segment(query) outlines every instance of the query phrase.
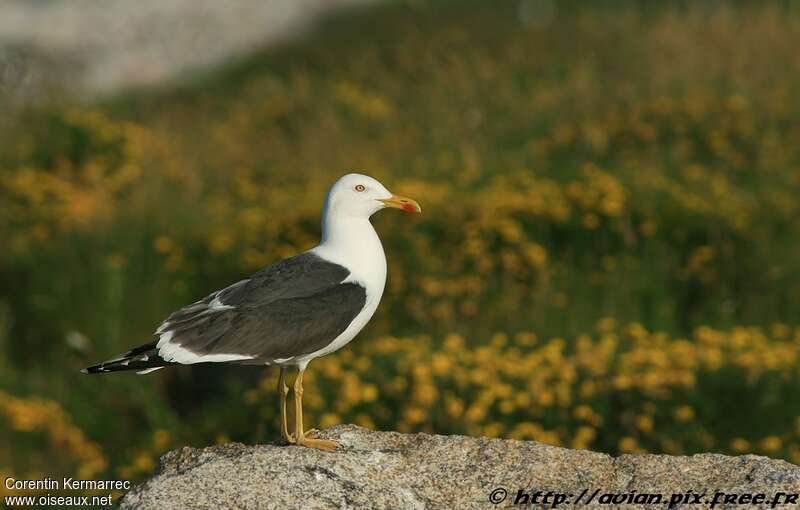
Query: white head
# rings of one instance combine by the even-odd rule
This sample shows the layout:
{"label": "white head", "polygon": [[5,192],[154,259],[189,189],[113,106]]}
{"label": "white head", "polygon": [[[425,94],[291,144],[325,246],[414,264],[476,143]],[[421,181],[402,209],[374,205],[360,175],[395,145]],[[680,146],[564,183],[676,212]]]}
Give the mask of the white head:
{"label": "white head", "polygon": [[367,219],[377,211],[387,207],[401,209],[407,212],[421,212],[419,204],[412,199],[392,194],[380,182],[373,178],[362,174],[351,173],[343,176],[335,182],[329,191],[325,201],[324,218],[350,218]]}

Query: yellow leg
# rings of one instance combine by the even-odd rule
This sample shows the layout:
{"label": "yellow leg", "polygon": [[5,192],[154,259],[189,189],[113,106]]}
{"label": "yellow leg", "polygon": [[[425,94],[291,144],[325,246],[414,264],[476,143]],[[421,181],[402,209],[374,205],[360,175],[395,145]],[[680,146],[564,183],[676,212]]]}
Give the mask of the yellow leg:
{"label": "yellow leg", "polygon": [[296,444],[308,447],[329,451],[335,451],[339,445],[334,441],[307,437],[303,430],[303,423],[302,402],[303,388],[302,381],[304,370],[299,370],[294,385],[295,411],[295,432]]}
{"label": "yellow leg", "polygon": [[278,392],[280,396],[281,426],[281,433],[284,441],[290,444],[294,444],[296,439],[288,432],[287,411],[287,397],[289,390],[289,388],[285,380],[285,368],[281,367],[278,382]]}

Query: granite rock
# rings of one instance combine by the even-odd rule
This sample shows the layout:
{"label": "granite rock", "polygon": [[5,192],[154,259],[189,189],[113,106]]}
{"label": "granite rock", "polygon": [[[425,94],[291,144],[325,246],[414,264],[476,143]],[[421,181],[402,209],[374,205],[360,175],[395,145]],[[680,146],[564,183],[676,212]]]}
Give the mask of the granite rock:
{"label": "granite rock", "polygon": [[[340,440],[342,447],[335,454],[296,446],[227,444],[200,449],[186,447],[164,454],[154,476],[125,495],[118,504],[121,509],[355,509],[359,508],[400,509],[567,508],[580,505],[586,508],[709,508],[716,493],[724,493],[728,499],[718,495],[715,508],[742,508],[745,499],[762,494],[767,508],[778,493],[800,494],[800,468],[787,462],[754,455],[734,457],[711,453],[688,456],[647,455],[624,455],[616,457],[589,451],[565,449],[529,441],[371,431],[348,424],[321,431],[319,437]],[[777,507],[797,505],[781,496]],[[654,494],[662,495],[659,503]]]}

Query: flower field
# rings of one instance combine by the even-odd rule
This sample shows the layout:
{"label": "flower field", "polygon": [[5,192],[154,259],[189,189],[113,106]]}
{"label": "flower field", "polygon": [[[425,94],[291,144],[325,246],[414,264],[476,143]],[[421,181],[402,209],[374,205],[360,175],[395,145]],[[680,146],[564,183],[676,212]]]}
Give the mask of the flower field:
{"label": "flower field", "polygon": [[36,477],[65,475],[139,480],[151,472],[160,453],[181,445],[267,441],[279,438],[274,369],[203,367],[168,369],[146,377],[123,374],[87,377],[79,369],[146,341],[167,313],[276,260],[316,245],[323,193],[340,174],[355,170],[373,175],[394,191],[418,199],[424,214],[413,217],[385,212],[373,218],[387,251],[389,278],[381,306],[371,323],[349,347],[311,364],[306,376],[307,426],[351,422],[371,428],[508,437],[608,452],[759,453],[800,463],[800,121],[800,11],[781,2],[680,5],[631,2],[446,2],[398,2],[330,20],[314,36],[157,90],[139,90],[91,102],[62,99],[10,111],[0,123],[0,428],[0,475]]}

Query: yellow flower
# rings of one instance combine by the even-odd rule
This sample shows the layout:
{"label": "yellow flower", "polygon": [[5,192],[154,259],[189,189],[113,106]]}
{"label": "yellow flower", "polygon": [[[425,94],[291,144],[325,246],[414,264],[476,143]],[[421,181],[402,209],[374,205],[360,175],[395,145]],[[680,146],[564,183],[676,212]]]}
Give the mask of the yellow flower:
{"label": "yellow flower", "polygon": [[780,450],[782,446],[782,440],[777,436],[772,435],[764,438],[760,443],[760,447],[765,451],[769,453],[773,454]]}
{"label": "yellow flower", "polygon": [[637,452],[639,448],[638,443],[636,439],[632,437],[624,437],[620,439],[618,446],[621,452],[628,453],[632,453]]}
{"label": "yellow flower", "polygon": [[370,429],[375,429],[375,424],[373,420],[369,415],[364,413],[359,413],[355,418],[355,423],[360,426]]}
{"label": "yellow flower", "polygon": [[153,470],[155,466],[154,459],[148,454],[143,452],[135,457],[133,464],[136,470],[140,472],[148,472]]}
{"label": "yellow flower", "polygon": [[450,416],[454,418],[460,417],[464,409],[464,405],[462,401],[454,398],[447,401],[447,411]]}
{"label": "yellow flower", "polygon": [[321,428],[327,428],[337,424],[341,423],[341,418],[337,414],[333,413],[326,413],[321,416],[319,423]]}
{"label": "yellow flower", "polygon": [[652,237],[656,232],[658,227],[656,222],[652,220],[646,220],[639,226],[639,230],[642,235],[646,237]]}
{"label": "yellow flower", "polygon": [[452,364],[449,356],[442,354],[435,354],[432,359],[431,364],[433,373],[439,376],[447,374],[451,369]]}
{"label": "yellow flower", "polygon": [[364,402],[372,402],[376,400],[379,395],[378,388],[373,384],[364,384],[361,388],[362,391],[361,398]]}
{"label": "yellow flower", "polygon": [[635,420],[636,427],[643,432],[647,433],[653,430],[654,425],[652,417],[644,415],[638,415]]}
{"label": "yellow flower", "polygon": [[750,448],[750,443],[746,440],[742,438],[734,438],[731,443],[731,447],[734,451],[739,452],[747,452]]}
{"label": "yellow flower", "polygon": [[174,241],[170,238],[163,235],[156,238],[153,243],[155,250],[160,253],[169,253],[174,249],[175,245]]}
{"label": "yellow flower", "polygon": [[596,214],[592,213],[588,213],[583,216],[582,222],[585,227],[590,230],[596,229],[600,224],[600,218]]}
{"label": "yellow flower", "polygon": [[171,442],[171,435],[169,431],[162,429],[158,429],[154,434],[153,445],[156,450],[161,451],[165,450]]}
{"label": "yellow flower", "polygon": [[573,414],[576,419],[583,420],[587,420],[593,415],[593,411],[590,406],[584,405],[579,405],[573,410]]}
{"label": "yellow flower", "polygon": [[603,333],[608,333],[614,331],[616,327],[616,322],[613,318],[609,317],[605,317],[597,321],[596,326],[597,330]]}
{"label": "yellow flower", "polygon": [[580,426],[577,430],[573,439],[572,443],[572,447],[578,449],[585,449],[589,447],[596,437],[597,433],[593,427],[585,426]]}
{"label": "yellow flower", "polygon": [[412,425],[420,424],[427,420],[427,413],[424,409],[417,407],[410,407],[405,410],[404,417],[405,421]]}
{"label": "yellow flower", "polygon": [[486,425],[483,430],[483,435],[490,437],[498,437],[502,435],[504,430],[504,426],[500,423],[496,422],[493,422]]}
{"label": "yellow flower", "polygon": [[690,406],[684,405],[675,409],[674,414],[675,419],[680,422],[686,422],[690,421],[694,418],[695,414],[694,410]]}

